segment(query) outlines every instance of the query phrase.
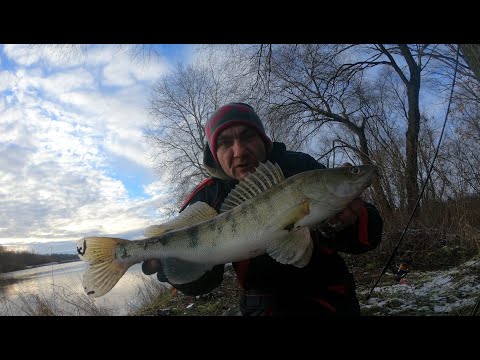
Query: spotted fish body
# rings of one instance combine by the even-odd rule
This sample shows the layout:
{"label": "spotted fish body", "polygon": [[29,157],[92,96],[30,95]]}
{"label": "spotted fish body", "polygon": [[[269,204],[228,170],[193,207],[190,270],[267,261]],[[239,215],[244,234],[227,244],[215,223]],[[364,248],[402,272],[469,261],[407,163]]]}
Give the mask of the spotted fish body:
{"label": "spotted fish body", "polygon": [[249,175],[233,189],[223,203],[219,214],[206,203],[197,202],[189,206],[175,219],[166,223],[149,227],[145,230],[146,239],[130,241],[116,238],[88,237],[78,241],[77,248],[81,259],[90,262],[83,281],[84,289],[89,296],[96,297],[106,294],[132,265],[150,259],[160,259],[166,276],[172,284],[188,283],[199,278],[213,266],[247,259],[266,253],[281,263],[304,268],[310,260],[313,249],[309,231],[341,211],[370,185],[376,173],[376,167],[369,165],[342,168],[313,170],[304,172],[285,179],[279,166],[268,162],[259,166],[255,172]]}

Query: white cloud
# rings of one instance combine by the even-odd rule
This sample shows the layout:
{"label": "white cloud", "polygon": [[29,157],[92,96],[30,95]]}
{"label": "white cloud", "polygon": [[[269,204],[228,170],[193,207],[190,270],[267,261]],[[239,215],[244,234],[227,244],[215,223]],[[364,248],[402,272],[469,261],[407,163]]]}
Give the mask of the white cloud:
{"label": "white cloud", "polygon": [[[102,51],[95,48],[81,61],[71,61],[68,66],[62,65],[61,71],[55,68],[60,60],[45,53],[28,53],[25,46],[7,45],[2,48],[7,56],[18,65],[0,73],[0,90],[5,91],[4,96],[0,97],[0,224],[0,243],[64,240],[73,240],[86,235],[112,235],[138,233],[153,222],[161,221],[163,214],[161,206],[169,200],[168,190],[155,184],[143,184],[144,196],[136,198],[131,196],[127,187],[115,174],[121,171],[124,178],[135,177],[128,174],[128,164],[148,172],[151,166],[142,132],[148,121],[146,110],[150,84],[170,67],[164,60],[143,68],[133,65],[123,53],[115,54],[112,46]],[[115,167],[114,157],[125,159],[120,170]]]}
{"label": "white cloud", "polygon": [[6,71],[0,71],[0,91],[4,91],[10,89],[12,89],[15,85],[16,79],[15,75],[10,72]]}
{"label": "white cloud", "polygon": [[118,45],[109,45],[102,48],[98,47],[89,52],[88,60],[88,64],[100,64],[104,65],[102,73],[102,84],[108,86],[114,86],[121,87],[134,85],[139,81],[152,83],[173,68],[165,57],[159,56],[150,58],[144,62],[140,60],[132,59],[132,46],[124,45],[120,50]]}
{"label": "white cloud", "polygon": [[8,44],[4,46],[4,51],[7,56],[11,59],[17,62],[18,64],[26,66],[32,65],[34,63],[38,62],[41,57],[40,53],[36,51],[29,51],[29,45],[23,44],[19,45],[13,44]]}
{"label": "white cloud", "polygon": [[89,63],[100,65],[107,63],[109,58],[107,54],[102,53],[102,49],[109,47],[104,45],[65,44],[8,44],[4,46],[4,52],[7,57],[19,65],[29,67],[35,65],[39,65],[43,66],[47,69],[56,70],[79,66],[85,66]]}

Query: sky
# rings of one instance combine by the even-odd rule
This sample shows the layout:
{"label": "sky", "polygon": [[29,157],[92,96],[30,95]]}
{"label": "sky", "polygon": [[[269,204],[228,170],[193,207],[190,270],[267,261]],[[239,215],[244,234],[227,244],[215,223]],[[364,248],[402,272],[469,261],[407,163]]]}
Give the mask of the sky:
{"label": "sky", "polygon": [[85,236],[112,236],[130,239],[141,238],[146,227],[166,220],[161,206],[169,201],[168,188],[159,174],[154,172],[143,131],[149,122],[148,101],[154,83],[171,70],[179,60],[186,64],[192,61],[194,54],[192,45],[158,45],[158,57],[150,58],[148,62],[135,60],[125,46],[121,48],[115,45],[89,46],[86,54],[78,52],[63,53],[42,50],[41,45],[0,45],[0,245],[7,246],[14,245],[44,250],[38,252],[74,252],[73,242]]}
{"label": "sky", "polygon": [[[188,64],[195,60],[194,45],[158,45],[156,49],[159,56],[149,58],[149,62],[132,58],[128,46],[108,45],[90,45],[86,53],[76,52],[42,51],[42,45],[0,45],[0,245],[9,246],[14,244],[22,249],[28,246],[38,252],[75,252],[74,242],[85,236],[111,236],[133,239],[141,238],[146,227],[166,220],[162,206],[170,202],[168,185],[153,168],[143,131],[149,122],[148,101],[154,83],[174,68],[178,61]],[[427,101],[427,109],[438,118],[443,118],[446,106],[444,102]]]}

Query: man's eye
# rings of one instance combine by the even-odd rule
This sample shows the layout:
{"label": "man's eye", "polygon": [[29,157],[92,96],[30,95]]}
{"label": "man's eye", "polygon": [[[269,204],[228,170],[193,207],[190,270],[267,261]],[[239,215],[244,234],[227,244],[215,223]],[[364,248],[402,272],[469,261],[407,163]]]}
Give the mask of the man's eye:
{"label": "man's eye", "polygon": [[241,139],[245,141],[251,140],[252,138],[256,137],[257,133],[253,130],[252,131],[244,132],[246,133],[242,134]]}
{"label": "man's eye", "polygon": [[227,147],[231,145],[232,141],[231,141],[227,139],[222,139],[218,141],[217,142],[217,148],[222,147]]}

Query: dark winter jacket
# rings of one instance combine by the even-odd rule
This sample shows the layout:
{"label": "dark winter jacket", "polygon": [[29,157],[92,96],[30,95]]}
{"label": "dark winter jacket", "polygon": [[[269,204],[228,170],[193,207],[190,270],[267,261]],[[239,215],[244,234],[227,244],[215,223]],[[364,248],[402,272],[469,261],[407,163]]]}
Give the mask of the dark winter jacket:
{"label": "dark winter jacket", "polygon": [[[353,254],[358,254],[374,249],[381,241],[383,222],[376,208],[371,204],[364,202],[364,210],[355,224],[327,237],[318,232],[311,232],[314,243],[314,250],[310,263],[303,268],[281,264],[266,254],[247,260],[233,263],[240,284],[244,291],[240,301],[240,308],[243,315],[282,315],[359,314],[359,305],[356,297],[354,280],[338,251]],[[297,152],[287,151],[284,144],[275,142],[268,158],[272,163],[277,163],[282,169],[286,178],[303,171],[325,168],[308,154]],[[225,198],[238,182],[233,180],[224,180],[212,177],[202,182],[192,193],[182,207],[181,211],[188,205],[198,201],[206,202],[218,211]],[[179,290],[188,295],[198,295],[207,293],[219,286],[223,279],[224,265],[218,265],[194,282],[175,286]]]}

